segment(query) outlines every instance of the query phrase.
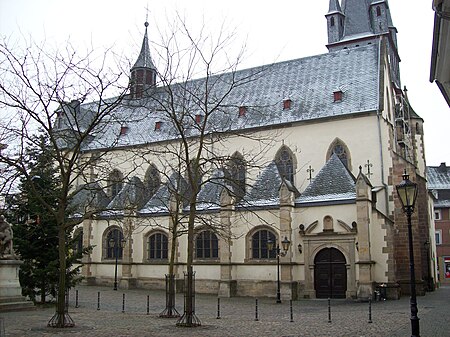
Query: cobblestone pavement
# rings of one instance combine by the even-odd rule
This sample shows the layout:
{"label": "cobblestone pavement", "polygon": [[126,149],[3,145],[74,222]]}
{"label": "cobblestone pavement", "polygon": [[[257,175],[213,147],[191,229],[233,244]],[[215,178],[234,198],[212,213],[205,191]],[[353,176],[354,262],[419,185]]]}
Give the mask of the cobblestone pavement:
{"label": "cobblestone pavement", "polygon": [[[220,298],[220,319],[217,312],[218,302],[215,296],[196,294],[196,313],[203,325],[195,328],[176,327],[177,319],[159,318],[159,313],[164,309],[165,295],[162,291],[134,290],[114,290],[104,287],[78,286],[78,307],[75,307],[76,292],[71,290],[69,312],[76,324],[74,328],[63,329],[47,328],[46,324],[53,314],[55,308],[48,308],[14,312],[0,313],[0,317],[4,324],[6,337],[42,336],[105,337],[157,336],[166,337],[201,337],[205,336],[222,337],[266,337],[375,336],[405,337],[410,335],[410,309],[408,296],[396,301],[372,302],[372,323],[369,323],[369,303],[364,303],[345,300],[331,300],[331,322],[328,322],[328,300],[305,300],[293,301],[292,308],[293,315],[291,320],[289,300],[278,305],[273,298],[262,298],[258,300],[258,321],[255,320],[255,298]],[[442,287],[437,290],[418,298],[418,303],[421,333],[421,337],[437,337],[450,336],[449,328],[450,314],[450,287]],[[183,294],[177,294],[177,310],[183,312]],[[100,294],[100,310],[97,310],[98,291]],[[125,293],[125,311],[122,313],[123,295]],[[147,295],[149,303],[147,315]]]}

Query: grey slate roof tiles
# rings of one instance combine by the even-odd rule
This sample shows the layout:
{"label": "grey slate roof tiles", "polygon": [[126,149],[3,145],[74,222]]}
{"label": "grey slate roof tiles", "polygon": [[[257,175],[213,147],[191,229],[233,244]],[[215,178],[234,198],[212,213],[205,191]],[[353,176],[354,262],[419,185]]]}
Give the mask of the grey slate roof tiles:
{"label": "grey slate roof tiles", "polygon": [[311,183],[307,187],[301,195],[301,196],[296,199],[296,203],[302,204],[309,203],[329,202],[332,201],[355,200],[356,196],[355,183],[355,179],[342,162],[334,153],[326,164],[319,172]]}
{"label": "grey slate roof tiles", "polygon": [[435,189],[450,189],[450,167],[446,166],[444,162],[441,165],[436,167],[432,166],[427,166],[427,175],[428,189],[432,190]]}
{"label": "grey slate roof tiles", "polygon": [[262,170],[248,194],[241,203],[245,206],[275,206],[279,204],[279,189],[281,185],[282,180],[275,162],[273,161],[263,170]]}
{"label": "grey slate roof tiles", "polygon": [[[211,132],[233,130],[280,124],[354,114],[367,111],[375,111],[378,107],[378,44],[373,44],[305,58],[282,62],[271,65],[243,70],[233,74],[221,74],[209,79],[210,87],[208,94],[211,106],[214,98],[221,99],[233,80],[243,81],[236,87],[226,96],[217,112],[210,116],[208,127]],[[167,89],[163,87],[155,87],[148,98],[140,100],[128,100],[112,112],[92,141],[84,145],[84,150],[92,150],[105,147],[118,146],[130,146],[178,138],[171,121],[162,111],[161,102],[167,101]],[[201,100],[204,96],[205,78],[184,83],[175,84],[170,88],[176,95],[180,111],[188,111],[191,117],[186,119],[186,128],[190,128],[193,136],[196,131],[192,116],[202,112],[203,106],[198,102],[186,101],[186,93],[196,91]],[[333,101],[333,91],[343,90],[343,99],[339,102]],[[286,98],[291,99],[293,104],[290,110],[283,110],[282,101]],[[238,117],[238,106],[247,106],[246,117]],[[123,124],[129,128],[126,136],[119,136],[120,128]],[[161,130],[155,130],[154,126],[157,121],[163,122]]]}

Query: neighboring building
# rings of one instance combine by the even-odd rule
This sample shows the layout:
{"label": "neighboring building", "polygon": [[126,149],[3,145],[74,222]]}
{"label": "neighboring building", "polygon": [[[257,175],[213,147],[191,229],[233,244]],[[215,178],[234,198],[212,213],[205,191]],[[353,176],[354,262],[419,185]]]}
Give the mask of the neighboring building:
{"label": "neighboring building", "polygon": [[[418,199],[412,219],[418,292],[423,294],[430,271],[430,259],[425,244],[434,234],[429,206],[430,201],[426,186],[423,121],[412,109],[401,86],[396,33],[387,1],[345,0],[342,8],[338,0],[330,0],[326,21],[328,29],[328,53],[212,77],[217,93],[223,91],[230,80],[258,74],[257,78],[230,92],[223,104],[221,118],[210,121],[217,131],[232,131],[220,135],[226,138],[210,147],[229,155],[232,159],[210,177],[211,182],[204,185],[199,197],[199,210],[220,222],[221,232],[199,223],[196,229],[194,265],[197,291],[229,296],[274,296],[276,287],[276,254],[267,251],[267,241],[289,239],[291,247],[287,255],[281,257],[282,298],[315,297],[368,298],[378,285],[385,283],[389,299],[408,293],[410,277],[407,222],[395,189],[405,170],[418,185]],[[177,134],[158,109],[170,91],[185,86],[202,97],[204,78],[167,87],[159,85],[148,44],[147,25],[140,56],[131,70],[131,93],[126,102],[112,112],[110,122],[84,146],[84,157],[89,158],[106,147],[113,147],[107,156],[115,163],[108,180],[102,185],[106,190],[96,196],[97,206],[117,210],[86,221],[78,230],[83,230],[84,243],[93,245],[93,251],[85,260],[84,275],[91,284],[111,283],[114,276],[114,250],[111,239],[125,237],[125,246],[119,249],[119,278],[123,287],[163,287],[169,256],[171,215],[170,190],[156,154],[163,144],[176,144]],[[245,155],[255,144],[246,136],[254,131],[274,143],[260,154],[259,169],[247,167]],[[176,251],[176,277],[182,279],[186,261],[186,237],[181,235]],[[235,175],[241,189],[224,189],[213,183],[227,174]],[[70,108],[82,110],[85,119],[91,105],[72,102]],[[135,206],[134,212],[120,212],[130,203]],[[133,161],[131,153],[148,153]],[[85,176],[96,177],[96,166]],[[176,172],[166,172],[166,177],[178,177]],[[131,172],[133,177],[124,182],[122,178]],[[201,115],[191,119],[197,123],[201,122]]]}
{"label": "neighboring building", "polygon": [[450,0],[433,0],[433,8],[435,12],[434,28],[433,33],[433,41],[431,62],[430,83],[435,81],[441,91],[449,106],[450,106]]}
{"label": "neighboring building", "polygon": [[441,163],[441,165],[437,167],[427,166],[428,189],[435,195],[436,199],[434,203],[435,235],[435,239],[438,270],[438,282],[441,284],[450,284],[450,168],[445,163]]}

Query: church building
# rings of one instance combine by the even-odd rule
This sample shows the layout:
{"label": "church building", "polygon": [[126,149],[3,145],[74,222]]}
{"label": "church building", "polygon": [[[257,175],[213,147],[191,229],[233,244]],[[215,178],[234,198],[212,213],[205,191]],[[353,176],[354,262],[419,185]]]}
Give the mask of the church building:
{"label": "church building", "polygon": [[[116,256],[118,287],[164,289],[171,256],[176,280],[182,280],[187,260],[187,235],[173,236],[174,214],[183,216],[187,206],[174,197],[172,190],[183,185],[186,176],[176,169],[175,158],[169,166],[163,159],[183,140],[161,107],[182,87],[185,101],[191,104],[207,94],[210,100],[221,97],[220,114],[212,115],[207,126],[209,132],[206,156],[219,152],[226,162],[206,161],[196,205],[199,216],[195,226],[193,265],[196,291],[224,296],[277,296],[277,246],[279,247],[281,298],[369,298],[380,285],[386,290],[386,296],[393,299],[409,293],[410,277],[407,220],[396,191],[405,171],[418,186],[418,196],[412,219],[417,289],[419,294],[424,293],[430,266],[425,243],[433,237],[432,208],[426,184],[423,120],[412,108],[400,76],[400,51],[397,44],[397,34],[387,0],[330,0],[328,13],[324,13],[328,32],[327,53],[178,83],[163,83],[151,56],[146,25],[141,51],[130,72],[130,93],[121,105],[114,109],[101,132],[95,133],[82,149],[84,158],[92,158],[108,147],[107,157],[112,162],[105,182],[95,182],[101,190],[92,201],[80,192],[76,201],[91,209],[104,210],[85,219],[75,232],[82,235],[84,246],[93,246],[92,252],[83,258],[83,275],[87,284],[112,285],[114,281]],[[193,127],[203,122],[204,110],[189,109]],[[93,182],[103,169],[97,165],[83,175]],[[71,102],[72,108],[89,111],[90,103]],[[241,81],[239,86],[227,92],[231,81]],[[229,187],[224,181],[230,175],[236,183]],[[207,82],[215,84],[210,92],[203,92]],[[82,189],[86,182],[79,179],[76,187]]]}

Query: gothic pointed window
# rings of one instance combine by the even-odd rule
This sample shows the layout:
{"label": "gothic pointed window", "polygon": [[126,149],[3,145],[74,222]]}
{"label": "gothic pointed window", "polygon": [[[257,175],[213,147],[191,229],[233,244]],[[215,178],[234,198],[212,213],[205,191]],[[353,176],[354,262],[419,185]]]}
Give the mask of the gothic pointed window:
{"label": "gothic pointed window", "polygon": [[381,10],[380,6],[377,6],[376,9],[376,13],[377,17],[381,16]]}
{"label": "gothic pointed window", "polygon": [[160,176],[158,171],[155,165],[151,164],[147,170],[145,176],[145,185],[147,197],[150,197],[154,195],[159,188],[161,183]]}
{"label": "gothic pointed window", "polygon": [[283,146],[278,152],[275,159],[276,164],[279,172],[281,176],[289,181],[293,184],[294,184],[294,173],[295,171],[293,155],[289,148],[285,146]]}
{"label": "gothic pointed window", "polygon": [[109,174],[108,181],[108,194],[111,199],[115,197],[120,191],[122,189],[123,183],[123,175],[120,171],[115,169]]}
{"label": "gothic pointed window", "polygon": [[236,197],[238,200],[242,199],[245,194],[246,186],[246,167],[244,159],[240,153],[236,152],[231,158],[227,164],[225,171],[225,178],[227,183],[230,184]]}
{"label": "gothic pointed window", "polygon": [[351,165],[350,154],[348,149],[344,142],[343,143],[340,139],[336,139],[331,145],[328,151],[327,156],[327,161],[335,153],[338,157],[346,167],[350,170],[351,170]]}

